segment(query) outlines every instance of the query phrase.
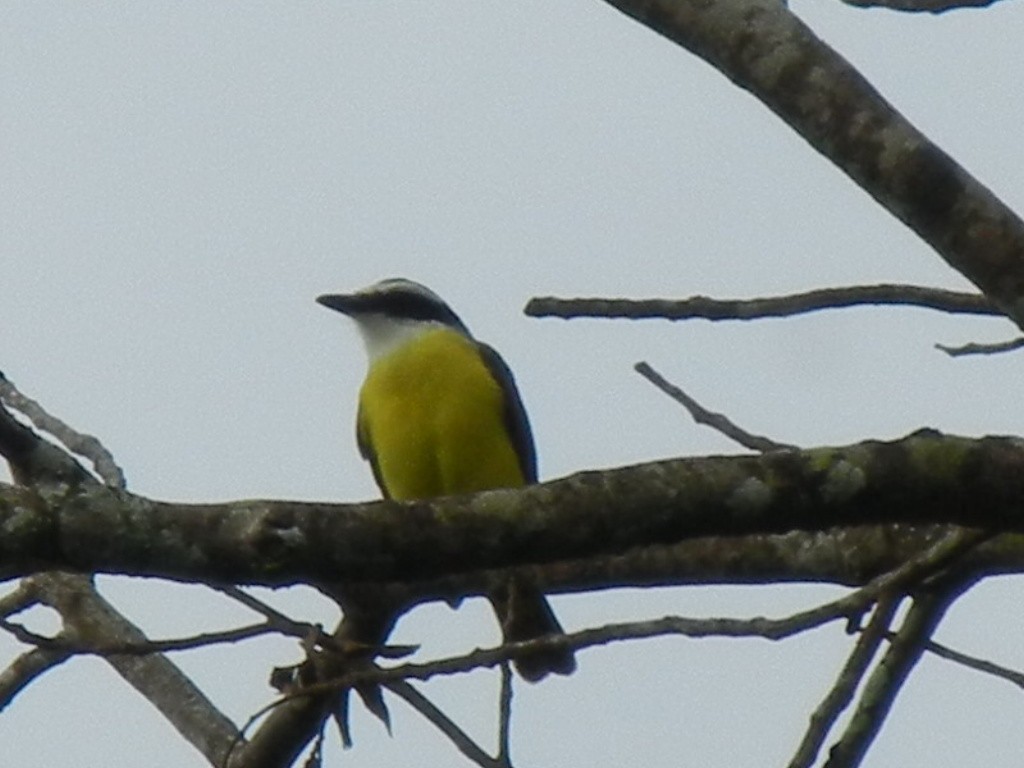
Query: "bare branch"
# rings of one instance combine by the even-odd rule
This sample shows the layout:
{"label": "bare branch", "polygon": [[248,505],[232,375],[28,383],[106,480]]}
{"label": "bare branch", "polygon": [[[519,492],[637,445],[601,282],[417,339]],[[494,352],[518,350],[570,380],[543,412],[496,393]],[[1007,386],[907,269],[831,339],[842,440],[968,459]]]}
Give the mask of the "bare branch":
{"label": "bare branch", "polygon": [[[190,650],[219,644],[234,643],[260,636],[271,634],[282,634],[282,628],[267,622],[230,629],[197,634],[188,637],[159,640],[130,640],[101,642],[92,644],[59,635],[52,637],[39,635],[28,630],[22,625],[0,619],[0,628],[9,632],[22,643],[31,644],[39,648],[74,655],[95,655],[99,656],[132,655],[139,656],[166,652]],[[300,633],[284,632],[302,638]]]}
{"label": "bare branch", "polygon": [[71,654],[65,651],[47,649],[33,648],[15,659],[0,674],[0,713],[4,710],[22,690],[42,674],[67,660]]}
{"label": "bare branch", "polygon": [[[876,579],[871,583],[872,592],[880,598],[868,627],[864,630],[831,690],[812,715],[809,727],[791,763],[789,768],[808,768],[813,765],[828,733],[841,713],[850,703],[882,640],[892,638],[889,628],[904,590],[911,589],[918,583],[931,582],[937,577],[949,581],[949,566],[958,567],[957,562],[964,554],[989,538],[985,532],[954,531],[885,578]],[[965,587],[956,586],[955,595]],[[865,594],[867,588],[854,594]],[[893,698],[898,688],[897,684],[892,693]],[[878,722],[885,718],[883,712]],[[904,622],[904,627],[913,626]]]}
{"label": "bare branch", "polygon": [[[262,752],[285,742],[275,734],[304,726],[312,738],[325,711],[325,698],[364,683],[382,684],[407,700],[416,699],[418,694],[405,682],[412,679],[427,680],[438,675],[448,675],[504,665],[523,652],[552,645],[567,646],[577,649],[619,641],[680,634],[690,637],[726,636],[731,637],[761,637],[777,640],[863,611],[878,589],[886,589],[920,568],[917,562],[898,574],[888,574],[865,588],[838,600],[782,619],[755,618],[751,619],[692,619],[673,616],[651,621],[614,624],[573,633],[562,637],[533,640],[474,651],[468,654],[422,663],[408,663],[388,668],[362,668],[337,678],[303,686],[258,711],[242,729],[242,733],[270,710],[281,716],[271,732],[261,727],[243,752],[231,755],[230,766],[269,766],[279,764]],[[495,760],[470,741],[464,742],[455,734],[462,731],[428,703],[416,708],[448,735],[464,754],[480,764],[500,768],[508,768],[507,750]],[[306,743],[299,738],[291,737],[289,744]]]}
{"label": "bare branch", "polygon": [[48,413],[35,401],[25,396],[7,379],[0,372],[0,401],[23,414],[39,429],[53,436],[72,452],[89,460],[93,465],[97,474],[108,486],[121,489],[127,487],[124,473],[114,460],[112,455],[96,437],[78,432],[62,421]]}
{"label": "bare branch", "polygon": [[232,586],[217,586],[216,590],[237,601],[266,618],[265,626],[274,629],[282,634],[307,639],[314,635],[318,640],[326,636],[320,624],[312,624],[295,620],[280,612],[264,602],[259,600],[238,587]]}
{"label": "bare branch", "polygon": [[[201,691],[187,677],[162,655],[135,656],[131,655],[116,655],[105,658],[122,677],[153,704],[182,736],[192,744],[214,765],[222,764],[238,732],[233,724],[217,710]],[[61,614],[67,633],[87,643],[96,644],[146,641],[145,635],[123,617],[98,594],[86,577],[68,574],[51,573],[34,576],[31,583],[43,602],[57,610]]]}
{"label": "bare branch", "polygon": [[685,407],[696,423],[707,425],[746,448],[761,452],[767,452],[786,449],[796,449],[795,446],[779,443],[765,437],[751,434],[736,425],[723,414],[711,412],[705,409],[682,390],[665,379],[646,362],[640,362],[635,365],[634,369],[670,397]]}
{"label": "bare branch", "polygon": [[846,4],[856,7],[866,8],[879,7],[897,11],[912,12],[925,12],[935,14],[945,13],[951,10],[966,8],[984,8],[994,4],[1000,0],[842,0]]}
{"label": "bare branch", "polygon": [[[239,767],[272,766],[291,760],[304,743],[314,736],[320,720],[329,710],[330,703],[337,694],[367,683],[388,685],[394,681],[414,679],[427,680],[434,676],[468,672],[476,669],[505,665],[522,652],[556,645],[581,648],[618,641],[676,634],[697,637],[717,636],[782,638],[840,619],[852,621],[859,617],[882,592],[898,588],[926,577],[988,536],[972,532],[954,531],[910,558],[896,569],[877,578],[861,589],[834,601],[783,619],[690,619],[669,616],[659,620],[611,625],[554,638],[546,638],[480,650],[461,656],[420,663],[408,663],[389,668],[367,667],[342,672],[339,676],[303,686],[256,714],[242,731],[268,711],[274,710],[272,717],[255,733],[246,749],[232,755],[231,765]],[[507,760],[507,748],[499,748],[498,761]],[[509,690],[503,696],[502,707],[510,706]],[[499,742],[504,743],[506,734],[499,734]]]}
{"label": "bare branch", "polygon": [[858,639],[850,655],[829,692],[812,714],[808,728],[793,758],[789,764],[789,768],[810,768],[814,763],[828,733],[841,713],[846,709],[886,634],[900,601],[893,597],[883,597],[877,604],[869,623]]}
{"label": "bare branch", "polygon": [[508,768],[507,764],[490,756],[448,717],[413,686],[405,680],[394,680],[386,683],[386,687],[408,703],[443,733],[465,757],[483,768]]}
{"label": "bare branch", "polygon": [[[253,768],[266,766],[291,765],[306,744],[323,730],[325,711],[323,705],[310,697],[297,692],[266,704],[248,717],[228,746],[224,759],[215,765],[219,768]],[[275,732],[273,721],[269,720],[254,734],[248,743],[244,742],[245,737],[260,719],[274,712],[287,714],[302,709],[305,738],[289,743],[293,748],[284,753],[274,748],[282,741]],[[300,721],[296,718],[292,724]]]}
{"label": "bare branch", "polygon": [[[95,480],[68,454],[60,448],[42,439],[30,429],[22,424],[9,412],[0,398],[0,453],[9,463],[13,477],[17,483],[27,486],[43,481],[50,483],[77,483]],[[0,380],[0,385],[6,381]]]}
{"label": "bare branch", "polygon": [[949,346],[935,343],[935,348],[953,357],[982,354],[997,354],[1016,350],[1024,346],[1024,336],[1019,338],[1004,342],[988,344],[976,343],[970,343],[960,346]]}
{"label": "bare branch", "polygon": [[0,617],[6,618],[12,615],[20,612],[37,604],[40,601],[30,583],[23,581],[16,587],[6,594],[0,600]]}
{"label": "bare branch", "polygon": [[567,647],[577,650],[624,641],[678,635],[691,638],[722,637],[745,638],[756,637],[778,641],[837,620],[853,621],[866,611],[883,594],[915,584],[946,567],[989,535],[973,531],[955,531],[903,563],[899,568],[875,578],[865,586],[838,599],[782,618],[707,618],[697,619],[675,616],[635,622],[614,623],[570,633],[476,650],[467,654],[427,662],[407,663],[386,668],[375,667],[354,671],[337,679],[305,686],[300,692],[304,697],[346,688],[361,682],[381,683],[401,679],[427,680],[433,677],[468,672],[476,669],[496,667],[526,651],[556,647]]}
{"label": "bare branch", "polygon": [[15,481],[27,485],[29,460],[39,439],[32,431],[17,421],[4,406],[0,398],[0,454],[9,462]]}
{"label": "bare branch", "polygon": [[674,320],[703,319],[714,321],[787,317],[817,311],[868,305],[906,306],[930,309],[950,313],[995,316],[1004,316],[984,295],[907,285],[881,284],[822,289],[788,295],[747,299],[715,299],[703,296],[695,296],[684,299],[662,299],[630,300],[626,299],[537,297],[529,301],[524,311],[532,317],[658,319]]}
{"label": "bare branch", "polygon": [[163,503],[96,485],[71,487],[49,497],[0,483],[0,562],[8,575],[46,568],[141,575],[185,580],[267,584],[359,582],[416,582],[457,573],[579,559],[710,536],[736,537],[757,534],[875,524],[960,524],[1008,532],[1024,530],[1024,444],[1013,438],[960,439],[924,430],[894,442],[867,441],[853,446],[774,452],[758,456],[692,457],[578,475],[534,486],[416,502],[386,501],[356,504],[244,501],[205,505]]}
{"label": "bare branch", "polygon": [[501,675],[499,705],[499,723],[497,763],[503,768],[512,768],[510,744],[513,692],[513,677],[510,663],[506,662],[500,666]]}
{"label": "bare branch", "polygon": [[[295,746],[306,742],[297,735],[289,732],[293,729],[308,732],[311,737],[321,728],[325,716],[330,710],[332,697],[340,693],[345,697],[350,689],[362,682],[380,683],[408,703],[443,733],[463,755],[484,768],[510,768],[510,764],[500,758],[492,758],[456,724],[405,679],[393,671],[375,668],[361,670],[336,679],[308,685],[295,689],[282,698],[262,708],[248,719],[240,733],[246,733],[255,722],[268,713],[277,715],[276,722],[272,719],[254,735],[245,750],[231,754],[229,765],[235,768],[278,765],[293,758]],[[283,743],[289,745],[288,754],[276,753]],[[279,738],[286,733],[288,738]]]}
{"label": "bare branch", "polygon": [[957,651],[932,640],[927,643],[926,650],[939,657],[983,673],[992,675],[1011,683],[1024,690],[1024,673],[992,662]]}
{"label": "bare branch", "polygon": [[[530,577],[547,588],[577,591],[580,584],[593,584],[593,573],[605,573],[624,585],[637,586],[671,583],[743,583],[793,579],[863,584],[869,574],[891,570],[863,589],[791,619],[795,622],[818,625],[833,620],[851,620],[861,615],[877,597],[879,589],[897,589],[901,584],[917,581],[955,553],[949,543],[950,528],[907,528],[892,527],[839,531],[811,536],[792,534],[717,541],[698,541],[646,551],[635,550],[606,560],[592,559],[529,570]],[[395,679],[410,671],[409,667],[365,671],[361,677],[349,676],[303,691],[306,695],[291,697],[268,708],[272,713],[251,737],[248,745],[232,754],[232,768],[272,768],[292,761],[307,741],[314,737],[333,694],[359,681],[374,682]],[[420,676],[470,671],[480,666],[494,666],[514,657],[516,650],[507,647],[490,655],[439,661],[419,668]],[[447,577],[443,582],[422,585],[415,602],[466,594],[466,577]],[[992,561],[984,566],[994,572],[992,564],[1007,556],[1007,547],[993,544],[985,550]],[[663,574],[674,571],[684,575],[681,579],[666,580]],[[495,571],[480,576],[480,584],[490,583]]]}
{"label": "bare branch", "polygon": [[1024,326],[1024,224],[1015,213],[905,119],[852,65],[827,45],[783,3],[766,0],[732,0],[726,3],[709,3],[704,0],[606,0],[610,5],[697,55],[761,101],[927,243],[953,268],[962,273],[1018,325]]}
{"label": "bare branch", "polygon": [[239,587],[229,585],[213,587],[218,591],[265,617],[269,623],[295,628],[309,629],[309,625],[292,619],[266,603],[249,594]]}
{"label": "bare branch", "polygon": [[[194,684],[162,655],[115,655],[107,657],[108,663],[159,710],[179,732],[213,764],[221,762],[237,734],[233,724],[217,710]],[[26,508],[45,506],[47,499],[69,499],[76,493],[124,493],[116,488],[104,488],[69,455],[19,423],[0,402],[0,453],[7,458],[17,481],[32,486],[31,490],[15,489],[0,483],[0,497],[7,491],[14,491],[28,507],[24,508],[10,507],[7,498],[0,500],[0,516],[11,522],[16,518],[27,521],[22,515]],[[145,642],[145,635],[99,596],[88,577],[55,572],[34,574],[25,586],[34,596],[60,613],[66,635],[83,640],[88,644]],[[102,453],[95,456],[104,474],[116,485],[119,474],[104,465]],[[18,402],[59,434],[63,429],[33,411],[33,403]],[[76,438],[71,431],[63,436],[74,444]],[[94,452],[94,447],[86,439],[84,451]],[[4,398],[11,396],[12,387],[4,386]],[[33,571],[42,570],[38,562]]]}
{"label": "bare branch", "polygon": [[928,641],[947,610],[957,598],[973,581],[952,575],[945,582],[915,596],[911,607],[889,649],[871,675],[863,690],[861,700],[842,737],[831,749],[824,768],[855,768],[860,765],[868,749],[880,730],[903,684],[925,650]]}

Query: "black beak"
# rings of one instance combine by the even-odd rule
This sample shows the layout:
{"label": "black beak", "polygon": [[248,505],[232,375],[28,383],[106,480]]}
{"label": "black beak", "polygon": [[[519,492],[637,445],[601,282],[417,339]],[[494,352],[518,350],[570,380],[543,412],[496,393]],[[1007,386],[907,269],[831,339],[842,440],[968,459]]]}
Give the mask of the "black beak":
{"label": "black beak", "polygon": [[349,294],[324,294],[316,298],[316,302],[326,307],[350,316],[361,309],[365,303],[365,297]]}

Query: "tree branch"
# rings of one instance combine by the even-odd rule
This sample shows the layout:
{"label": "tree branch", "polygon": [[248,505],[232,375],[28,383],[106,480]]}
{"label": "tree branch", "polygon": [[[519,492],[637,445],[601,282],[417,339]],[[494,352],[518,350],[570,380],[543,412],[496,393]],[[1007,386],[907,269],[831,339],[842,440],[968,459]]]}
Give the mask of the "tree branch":
{"label": "tree branch", "polygon": [[684,407],[697,424],[707,425],[746,448],[760,452],[767,452],[786,449],[796,450],[795,446],[779,443],[762,436],[754,435],[739,427],[722,414],[709,411],[688,395],[684,391],[667,380],[645,362],[635,364],[634,369],[659,389]]}
{"label": "tree branch", "polygon": [[500,768],[512,768],[511,753],[511,728],[513,693],[513,677],[510,663],[505,662],[500,668],[501,676],[499,702],[499,717],[497,762]]}
{"label": "tree branch", "polygon": [[325,681],[303,687],[299,693],[303,697],[348,688],[360,682],[383,683],[398,680],[418,679],[424,681],[436,676],[463,673],[477,669],[501,666],[525,651],[558,647],[567,647],[577,650],[618,642],[669,636],[683,636],[691,638],[721,637],[746,638],[755,637],[778,641],[837,620],[845,620],[853,625],[882,595],[903,591],[921,582],[955,562],[962,569],[964,555],[984,541],[988,535],[977,531],[954,530],[890,571],[875,578],[861,588],[830,602],[781,618],[693,618],[670,616],[645,621],[614,623],[564,634],[476,650],[466,654],[427,662],[410,662],[386,668],[372,667],[347,672],[338,679]]}
{"label": "tree branch", "polygon": [[940,585],[936,585],[917,595],[889,649],[866,683],[858,707],[840,740],[832,748],[824,768],[857,768],[881,728],[903,684],[925,650],[928,641],[947,610],[972,581],[954,575]]}
{"label": "tree branch", "polygon": [[[340,675],[306,685],[261,712],[272,711],[266,722],[253,736],[246,748],[231,755],[231,766],[274,766],[291,761],[301,748],[319,730],[320,722],[340,693],[360,684],[387,684],[396,680],[419,679],[468,672],[476,669],[503,666],[523,651],[558,644],[580,649],[614,642],[668,635],[750,637],[762,637],[777,640],[838,620],[854,621],[883,593],[918,581],[979,543],[985,535],[963,531],[946,531],[940,539],[900,564],[894,571],[884,574],[861,589],[832,602],[780,619],[755,618],[751,619],[692,619],[673,616],[651,621],[608,625],[572,633],[560,639],[549,638],[479,650],[464,655],[421,663],[407,663],[388,668],[366,667],[355,670],[342,666]],[[495,759],[507,761],[507,748]],[[504,735],[507,739],[507,721],[502,719]],[[505,695],[501,706],[507,707],[508,699]]]}
{"label": "tree branch", "polygon": [[30,584],[23,581],[0,599],[0,617],[5,619],[12,615],[38,604],[39,600]]}
{"label": "tree branch", "polygon": [[850,655],[829,692],[812,714],[808,728],[793,758],[789,764],[789,768],[810,768],[814,763],[828,733],[839,716],[849,704],[858,686],[886,635],[900,601],[894,597],[885,597],[879,601],[868,625],[860,635]]}
{"label": "tree branch", "polygon": [[26,417],[39,429],[51,435],[62,443],[68,450],[89,460],[93,465],[97,473],[107,485],[122,489],[126,487],[124,473],[114,460],[113,456],[96,437],[78,432],[64,422],[45,411],[38,403],[19,392],[12,383],[0,373],[0,402],[20,412]]}
{"label": "tree branch", "polygon": [[926,12],[934,14],[943,13],[952,10],[964,8],[984,8],[994,4],[1000,0],[841,0],[846,4],[856,7],[866,8],[875,7],[882,7],[892,10],[910,12]]}
{"label": "tree branch", "polygon": [[606,0],[609,4],[707,61],[739,86],[753,94],[902,222],[930,244],[950,266],[963,274],[1018,325],[1024,327],[1024,235],[1024,225],[1018,216],[910,123],[872,87],[862,75],[777,0],[728,0],[710,3],[700,0]]}
{"label": "tree branch", "polygon": [[[21,485],[30,486],[41,480],[50,484],[95,482],[93,478],[63,450],[38,437],[35,433],[12,416],[0,398],[0,455],[8,461],[15,481]],[[9,384],[5,379],[0,383]]]}
{"label": "tree branch", "polygon": [[1024,443],[1010,438],[969,439],[919,432],[897,441],[746,456],[677,459],[600,472],[588,472],[536,486],[410,503],[388,501],[348,505],[270,501],[244,501],[207,505],[162,503],[96,485],[70,487],[57,497],[0,484],[0,569],[7,576],[45,569],[134,574],[183,580],[266,584],[415,581],[488,569],[586,558],[706,536],[737,536],[871,524],[951,524],[1024,532]]}
{"label": "tree branch", "polygon": [[935,348],[945,353],[951,357],[982,354],[997,354],[1016,350],[1024,346],[1024,337],[1019,337],[1008,341],[988,344],[976,343],[970,343],[959,346],[952,346],[940,344],[935,344]]}
{"label": "tree branch", "polygon": [[[105,658],[121,676],[155,706],[181,735],[200,751],[212,765],[222,765],[237,734],[235,726],[215,708],[198,687],[162,655],[135,656],[129,655],[113,655]],[[34,576],[31,583],[42,601],[59,612],[70,635],[86,644],[142,643],[146,641],[145,635],[110,606],[94,589],[86,577],[68,574],[49,573]]]}
{"label": "tree branch", "polygon": [[[216,709],[199,689],[163,655],[150,654],[145,656],[115,655],[106,657],[107,662],[130,684],[156,707],[179,733],[194,746],[214,765],[222,764],[238,735],[234,725]],[[13,418],[0,401],[0,453],[10,462],[15,481],[30,487],[16,488],[0,483],[0,497],[9,492],[16,493],[27,507],[46,517],[49,505],[61,507],[79,494],[125,493],[115,488],[102,486],[66,452],[44,440]],[[35,573],[20,585],[16,593],[27,594],[56,610],[61,616],[65,635],[91,645],[146,642],[145,635],[100,597],[89,577],[57,572]],[[0,501],[0,515],[6,524],[31,521],[9,507],[5,499]],[[100,456],[97,460],[104,475],[115,485],[119,482],[119,470],[111,475]],[[27,400],[29,413],[36,407],[38,418],[49,417],[35,404]],[[33,663],[40,669],[46,657],[40,654]],[[57,660],[64,650],[44,651]],[[11,398],[12,389],[6,381],[5,398]],[[18,598],[14,598],[11,607],[16,609]]]}
{"label": "tree branch", "polygon": [[715,299],[703,296],[695,296],[684,299],[659,299],[631,300],[627,299],[535,297],[525,307],[525,314],[535,317],[582,318],[662,319],[673,320],[703,319],[712,321],[778,318],[819,311],[869,305],[918,307],[951,313],[991,316],[1005,316],[984,295],[908,285],[880,284],[814,290],[796,294],[748,299]]}
{"label": "tree branch", "polygon": [[506,763],[489,755],[466,734],[463,730],[413,686],[405,680],[395,680],[387,683],[386,687],[394,693],[402,698],[444,734],[465,757],[483,768],[509,768]]}
{"label": "tree branch", "polygon": [[0,674],[0,713],[4,710],[20,692],[41,675],[70,658],[71,653],[67,651],[47,649],[33,648],[15,659]]}
{"label": "tree branch", "polygon": [[1011,683],[1019,688],[1024,689],[1024,673],[983,659],[960,652],[934,641],[929,641],[926,647],[927,651],[941,658],[977,671],[997,677]]}
{"label": "tree branch", "polygon": [[9,632],[20,642],[34,645],[38,648],[73,655],[95,655],[107,657],[121,655],[141,656],[176,651],[192,650],[219,644],[238,642],[269,634],[282,634],[282,628],[266,622],[229,629],[203,633],[181,638],[108,641],[91,644],[59,635],[51,637],[39,635],[28,630],[23,626],[0,618],[0,627]]}

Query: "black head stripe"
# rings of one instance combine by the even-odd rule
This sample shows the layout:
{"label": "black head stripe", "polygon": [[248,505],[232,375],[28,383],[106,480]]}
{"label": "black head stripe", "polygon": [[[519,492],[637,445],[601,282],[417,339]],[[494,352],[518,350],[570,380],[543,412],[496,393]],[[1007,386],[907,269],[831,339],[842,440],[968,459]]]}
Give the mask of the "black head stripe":
{"label": "black head stripe", "polygon": [[402,291],[384,293],[374,297],[380,302],[378,310],[392,316],[406,318],[414,320],[435,321],[465,330],[465,326],[457,315],[445,304],[439,303],[427,296],[415,293]]}
{"label": "black head stripe", "polygon": [[408,291],[395,290],[377,293],[358,294],[351,296],[351,305],[354,310],[364,313],[379,313],[393,317],[422,321],[436,321],[468,333],[468,329],[457,315],[445,303],[440,303],[428,296]]}
{"label": "black head stripe", "polygon": [[349,315],[381,314],[392,318],[437,322],[470,335],[466,326],[451,308],[427,289],[405,280],[384,280],[370,289],[350,294],[332,294],[318,297],[317,301],[323,305]]}

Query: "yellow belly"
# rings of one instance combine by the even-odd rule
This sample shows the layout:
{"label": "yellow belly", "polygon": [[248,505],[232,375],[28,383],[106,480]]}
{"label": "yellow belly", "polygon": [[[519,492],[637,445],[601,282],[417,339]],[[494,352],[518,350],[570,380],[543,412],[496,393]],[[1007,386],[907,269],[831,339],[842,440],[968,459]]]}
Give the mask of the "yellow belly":
{"label": "yellow belly", "polygon": [[491,488],[519,486],[525,484],[520,462],[505,425],[503,392],[480,358],[472,341],[453,331],[442,329],[431,331],[374,363],[360,392],[360,434],[376,456],[378,474],[388,497],[404,500],[473,492]]}

